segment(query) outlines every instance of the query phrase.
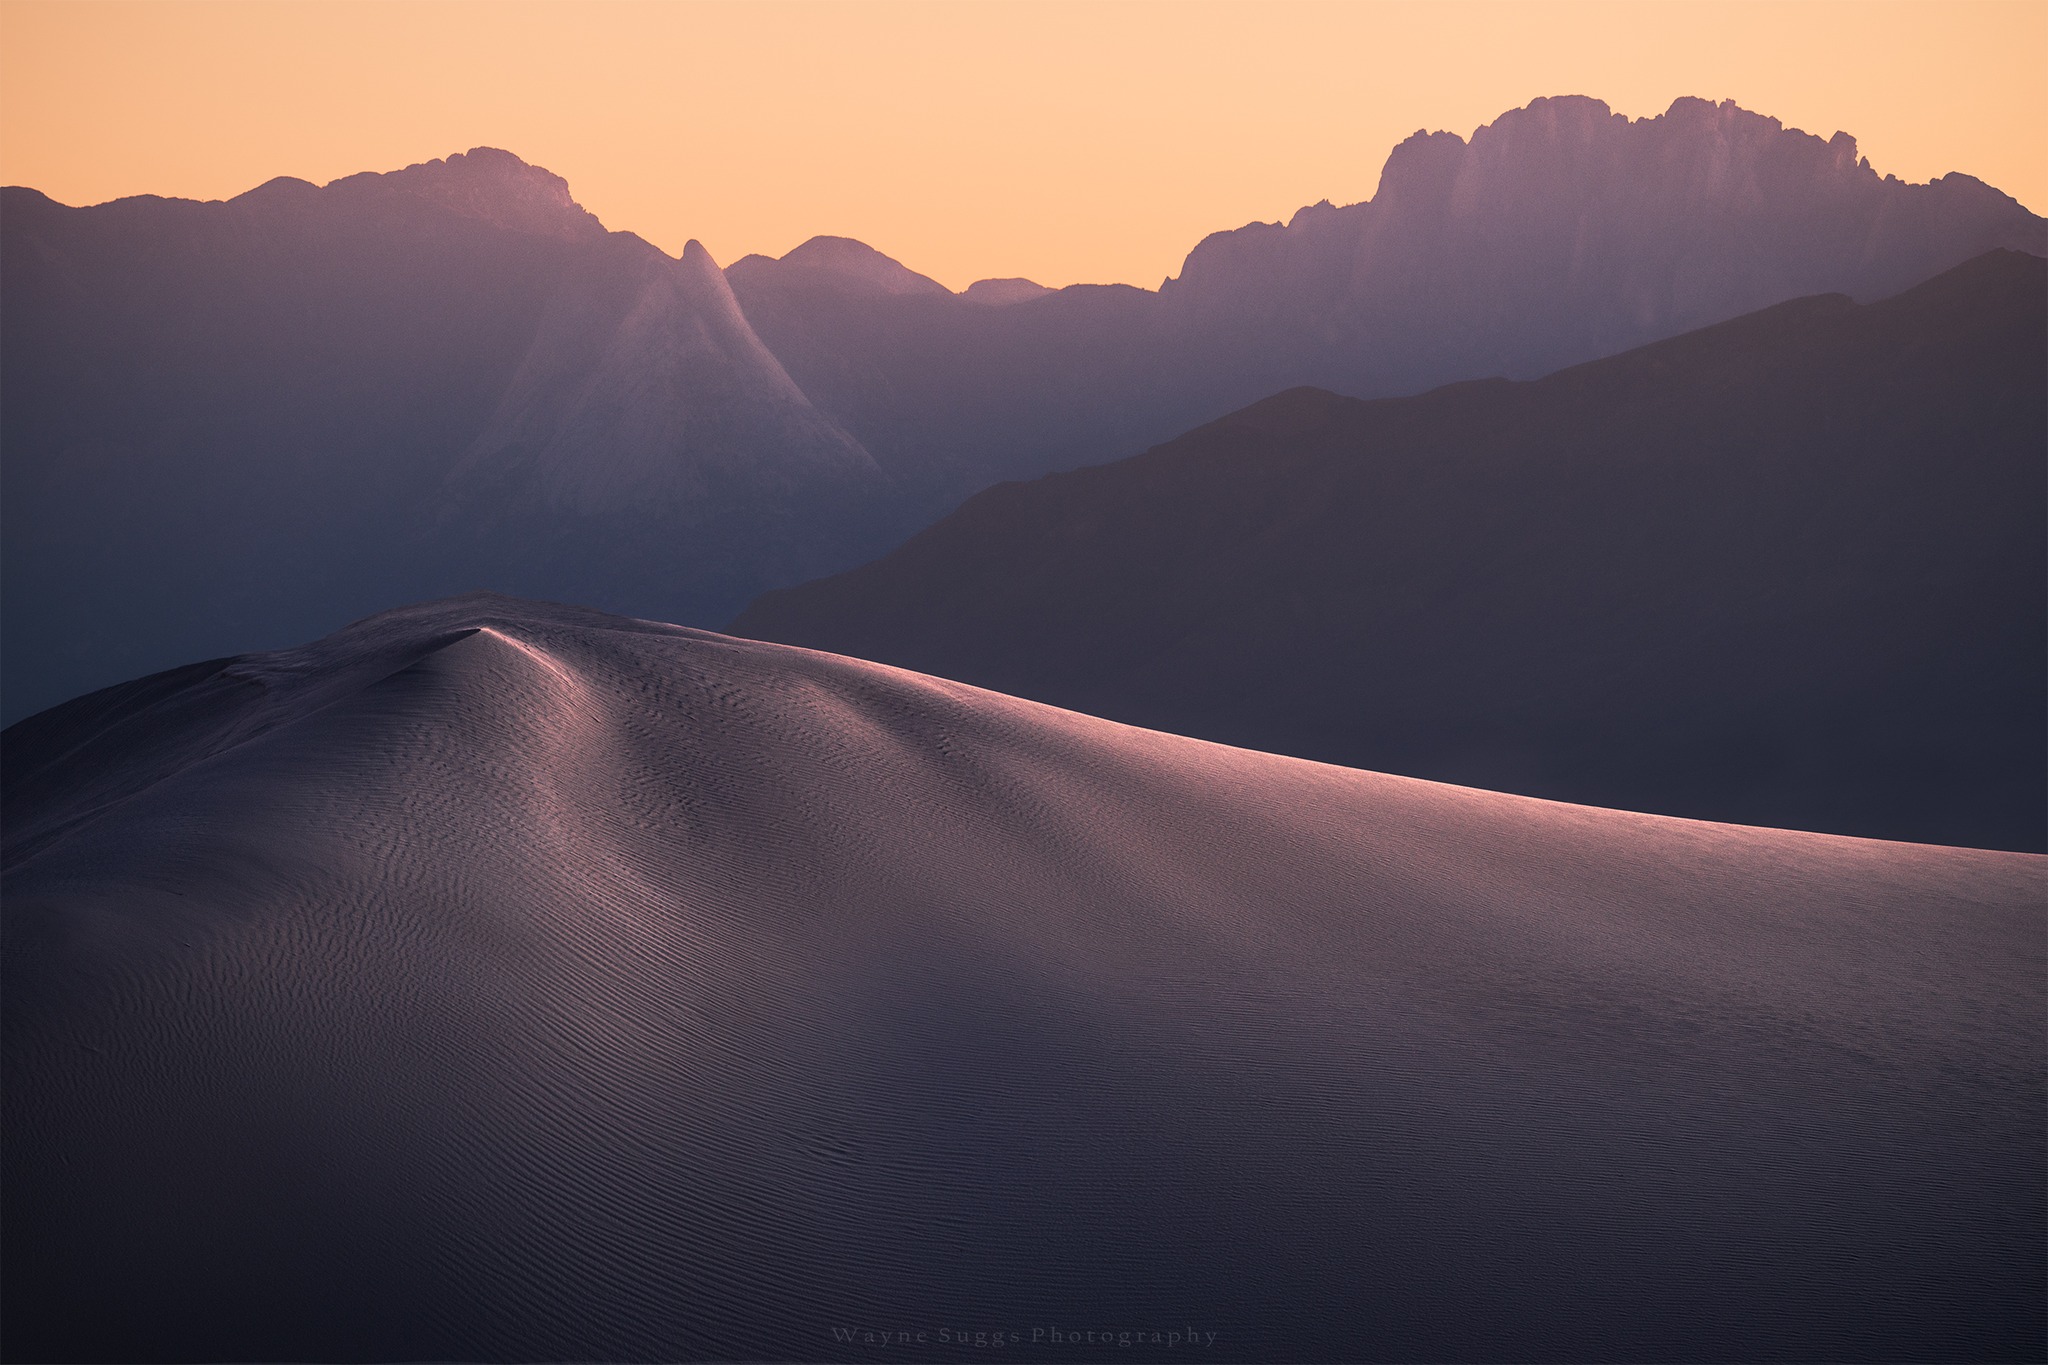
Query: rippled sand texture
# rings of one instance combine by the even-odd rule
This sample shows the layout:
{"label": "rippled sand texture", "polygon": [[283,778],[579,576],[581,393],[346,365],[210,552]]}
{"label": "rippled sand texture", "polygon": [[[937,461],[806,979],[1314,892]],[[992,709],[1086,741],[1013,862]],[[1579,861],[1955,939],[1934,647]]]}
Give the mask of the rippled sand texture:
{"label": "rippled sand texture", "polygon": [[[940,1332],[1017,1331],[1012,1358],[1983,1358],[2037,1354],[2044,1333],[2044,859],[1680,822],[1438,786],[1166,737],[846,658],[482,596],[379,616],[305,649],[197,667],[48,712],[7,732],[5,1339],[10,1359],[962,1359]],[[1214,1346],[1032,1346],[1033,1331],[1216,1332]],[[833,1328],[928,1332],[903,1350],[837,1341]]]}

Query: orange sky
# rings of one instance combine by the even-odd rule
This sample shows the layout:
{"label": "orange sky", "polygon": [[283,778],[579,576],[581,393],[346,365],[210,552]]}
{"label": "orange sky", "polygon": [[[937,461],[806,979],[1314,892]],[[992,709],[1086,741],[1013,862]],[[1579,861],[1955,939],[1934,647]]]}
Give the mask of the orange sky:
{"label": "orange sky", "polygon": [[1846,129],[1879,170],[1917,181],[1955,169],[1987,179],[2038,211],[2048,202],[2048,0],[1495,3],[686,3],[181,0],[0,0],[0,178],[80,204],[136,193],[225,198],[281,173],[319,182],[484,145],[502,146],[567,177],[578,199],[613,228],[635,231],[674,253],[694,235],[723,263],[754,250],[778,255],[817,232],[855,236],[956,288],[983,276],[1157,284],[1207,231],[1286,216],[1303,203],[1369,198],[1388,148],[1419,126],[1462,133],[1540,94],[1594,94],[1630,116],[1660,112],[1679,94],[1731,99],[1822,136]]}

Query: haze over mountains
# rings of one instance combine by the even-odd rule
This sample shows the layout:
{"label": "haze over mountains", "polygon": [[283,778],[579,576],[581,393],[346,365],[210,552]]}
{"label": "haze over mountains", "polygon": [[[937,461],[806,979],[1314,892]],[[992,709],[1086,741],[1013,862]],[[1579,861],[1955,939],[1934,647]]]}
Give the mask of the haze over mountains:
{"label": "haze over mountains", "polygon": [[1158,291],[1084,285],[991,313],[927,287],[879,287],[895,263],[801,249],[780,262],[748,257],[728,271],[747,316],[813,401],[845,422],[885,463],[908,462],[951,491],[1123,455],[1285,388],[1309,383],[1361,398],[1407,393],[1470,377],[1528,378],[1803,295],[1841,291],[1864,302],[1887,296],[1995,247],[2048,255],[2048,224],[1996,190],[1961,174],[1914,186],[1877,174],[1845,133],[1825,141],[1732,105],[1682,98],[1663,116],[1630,120],[1594,98],[1541,99],[1463,137],[1418,132],[1389,155],[1372,199],[1345,207],[1315,204],[1282,224],[1257,224],[1207,237]]}
{"label": "haze over mountains", "polygon": [[394,611],[304,648],[202,664],[75,701],[10,729],[5,740],[4,1109],[6,1356],[24,1360],[876,1359],[863,1331],[927,1331],[889,1357],[958,1360],[974,1333],[1019,1332],[1018,1350],[1097,1359],[1108,1350],[1024,1344],[1047,1330],[1139,1333],[1119,1354],[1184,1360],[1193,1328],[1205,1359],[2032,1359],[2044,1319],[2044,859],[1672,821],[1439,786],[1143,732],[871,663],[495,597]]}
{"label": "haze over mountains", "polygon": [[223,204],[139,199],[74,210],[16,188],[0,203],[8,649],[8,706],[15,715],[124,672],[303,632],[308,624],[482,581],[689,613],[711,610],[763,581],[833,564],[814,524],[789,532],[819,500],[855,504],[878,472],[857,441],[815,411],[745,324],[718,269],[699,248],[677,262],[630,234],[607,233],[550,174],[488,149],[386,175],[357,175],[323,188],[281,179]]}
{"label": "haze over mountains", "polygon": [[481,584],[710,624],[760,591],[861,562],[991,482],[1120,457],[1274,390],[1307,382],[1366,397],[1490,374],[1530,375],[1796,295],[1835,289],[1872,298],[1995,247],[2048,251],[2048,224],[1998,192],[1960,175],[1917,187],[1878,177],[1842,136],[1826,143],[1730,106],[1683,100],[1659,119],[1625,120],[1591,99],[1538,100],[1472,136],[1420,136],[1395,150],[1372,201],[1208,238],[1163,290],[986,281],[958,295],[857,243],[822,238],[777,261],[747,257],[722,275],[699,249],[678,261],[589,217],[557,177],[490,149],[324,187],[278,180],[224,204],[138,199],[73,210],[18,188],[0,198],[0,442],[5,446],[5,709],[10,718],[147,669],[301,637],[378,608]]}
{"label": "haze over mountains", "polygon": [[2048,268],[2038,256],[1995,251],[1876,305],[1835,295],[1804,299],[1525,384],[1493,379],[1369,403],[1304,388],[1273,397],[1135,458],[986,491],[884,558],[835,578],[766,595],[733,623],[733,632],[879,660],[1150,727],[1332,762],[1612,807],[1918,841],[2039,850],[2048,838],[2048,720]]}

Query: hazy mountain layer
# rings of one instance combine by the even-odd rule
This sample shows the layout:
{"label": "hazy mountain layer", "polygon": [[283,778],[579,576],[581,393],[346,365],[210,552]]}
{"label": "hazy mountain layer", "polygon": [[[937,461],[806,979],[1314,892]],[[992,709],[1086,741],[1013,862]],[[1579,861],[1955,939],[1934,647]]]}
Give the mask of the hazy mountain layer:
{"label": "hazy mountain layer", "polygon": [[1206,238],[1159,292],[1083,286],[989,311],[933,288],[880,288],[876,280],[917,276],[897,264],[811,243],[779,261],[749,256],[727,271],[748,317],[813,401],[845,423],[881,460],[951,492],[1121,456],[1286,387],[1311,384],[1361,398],[1403,394],[1470,377],[1533,377],[1800,296],[1839,291],[1864,302],[1887,296],[1995,247],[2048,255],[2048,224],[2000,192],[1962,174],[1915,186],[1877,174],[1843,132],[1825,141],[1732,105],[1682,98],[1664,115],[1630,121],[1596,99],[1540,99],[1464,137],[1419,133],[1392,151],[1369,202],[1305,207],[1287,224],[1255,224]]}
{"label": "hazy mountain layer", "polygon": [[[80,700],[5,734],[5,1354],[32,1360],[958,1359],[978,1332],[1030,1355],[1189,1357],[1228,1359],[2031,1359],[2044,1333],[2044,860],[1663,820],[1437,786],[1163,736],[847,659],[493,597],[379,616],[308,648],[205,664]],[[1133,1346],[1051,1345],[1051,1331],[1133,1333]],[[859,1335],[926,1332],[885,1350]]]}
{"label": "hazy mountain layer", "polygon": [[695,246],[680,263],[630,234],[611,234],[573,203],[562,180],[504,153],[484,149],[387,175],[358,175],[323,188],[283,179],[222,204],[135,198],[78,210],[14,189],[1,202],[0,440],[5,441],[6,708],[16,716],[125,675],[203,654],[287,642],[393,602],[488,583],[680,614],[729,612],[759,587],[844,564],[839,535],[858,522],[878,472],[856,441],[817,414],[744,322],[718,268]]}
{"label": "hazy mountain layer", "polygon": [[2027,849],[2044,846],[2043,698],[2048,695],[2048,352],[2048,282],[2041,259],[2011,252],[1990,254],[1887,302],[1862,307],[1839,295],[1803,300],[1530,383],[1484,381],[1370,404],[1307,389],[1280,395],[1131,460],[988,491],[873,565],[762,598],[734,623],[735,632],[874,658],[1139,724],[1323,760],[1603,805],[1872,836]]}
{"label": "hazy mountain layer", "polygon": [[1194,348],[1251,366],[1268,356],[1267,393],[1289,379],[1375,397],[1467,377],[1529,377],[1737,316],[1793,297],[1837,291],[1863,302],[1886,297],[1995,247],[2048,255],[2048,225],[2004,194],[1963,174],[1916,186],[1878,175],[1846,132],[1825,140],[1728,103],[1681,98],[1662,116],[1630,120],[1594,98],[1541,98],[1464,138],[1420,131],[1390,154],[1370,202],[1302,209],[1287,226],[1256,224],[1204,240],[1164,291],[1184,332],[1204,339]]}
{"label": "hazy mountain layer", "polygon": [[2048,252],[2048,224],[1967,176],[1914,187],[1877,176],[1842,135],[1826,143],[1731,106],[1682,100],[1660,118],[1628,121],[1592,99],[1541,100],[1473,134],[1418,136],[1394,150],[1372,201],[1209,237],[1162,290],[989,280],[957,295],[859,242],[818,237],[778,261],[749,256],[722,277],[699,247],[678,261],[584,213],[559,178],[491,149],[321,187],[281,179],[223,204],[139,198],[74,210],[22,189],[0,200],[0,446],[4,446],[4,714],[13,718],[88,688],[190,658],[287,642],[391,603],[484,586],[703,623],[721,622],[759,591],[860,563],[994,482],[1121,457],[1274,391],[1304,382],[1371,397],[1467,377],[1534,374],[1797,295],[1833,289],[1872,298],[1997,246]]}

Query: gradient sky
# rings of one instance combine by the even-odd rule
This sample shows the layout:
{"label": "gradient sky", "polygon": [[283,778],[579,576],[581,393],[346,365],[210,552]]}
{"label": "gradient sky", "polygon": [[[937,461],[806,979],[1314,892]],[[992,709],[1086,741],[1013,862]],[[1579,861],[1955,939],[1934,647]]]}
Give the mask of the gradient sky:
{"label": "gradient sky", "polygon": [[1633,117],[1661,112],[1678,95],[1726,98],[1823,136],[1846,129],[1880,171],[1918,182],[1955,169],[1984,178],[2039,211],[2048,201],[2048,1],[2034,0],[1490,3],[661,3],[526,3],[0,0],[0,178],[78,205],[138,193],[221,199],[284,173],[319,182],[493,144],[564,175],[587,209],[676,253],[695,236],[724,264],[754,250],[778,255],[818,232],[857,237],[956,288],[987,275],[1156,285],[1208,231],[1285,217],[1305,203],[1369,198],[1390,146],[1420,127],[1462,133],[1542,94],[1593,94]]}

